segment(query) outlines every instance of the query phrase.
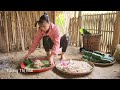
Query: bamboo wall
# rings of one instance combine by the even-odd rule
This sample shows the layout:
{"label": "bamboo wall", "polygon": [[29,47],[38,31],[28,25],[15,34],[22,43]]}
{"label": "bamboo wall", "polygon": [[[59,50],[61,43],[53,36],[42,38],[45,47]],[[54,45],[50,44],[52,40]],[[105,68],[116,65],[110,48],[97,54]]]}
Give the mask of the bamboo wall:
{"label": "bamboo wall", "polygon": [[79,11],[78,16],[78,18],[76,12],[74,12],[74,17],[72,18],[70,18],[68,32],[69,32],[70,40],[70,45],[76,46],[80,46],[80,41],[81,43],[80,35],[81,37],[79,30],[81,27],[81,19],[82,21],[81,15],[81,11]]}
{"label": "bamboo wall", "polygon": [[[30,45],[36,31],[34,26],[36,21],[40,19],[39,18],[42,14],[43,16],[44,11],[1,11],[0,14],[0,52],[8,52],[12,51],[23,50],[23,51],[28,49]],[[50,18],[51,22],[54,22],[54,13],[50,11],[47,11],[48,14]],[[40,43],[38,47],[41,47],[42,45],[42,39],[41,41],[41,45]]]}
{"label": "bamboo wall", "polygon": [[70,25],[69,29],[70,41],[70,45],[79,46],[79,33],[78,22],[78,18],[71,18],[70,21],[69,27]]}
{"label": "bamboo wall", "polygon": [[[88,30],[90,33],[95,34],[95,33],[102,34],[100,46],[100,50],[104,52],[110,52],[111,50],[112,43],[113,37],[114,25],[115,27],[116,13],[114,12],[110,13],[102,14],[90,14],[82,15],[81,18],[82,19],[81,24],[82,26],[81,27]],[[69,32],[71,40],[71,45],[80,46],[80,44],[83,44],[81,43],[83,42],[79,43],[80,39],[79,40],[80,35],[78,31],[79,31],[80,28],[78,28],[80,25],[80,23],[76,23],[79,21],[78,18],[74,17],[70,19],[69,30]]]}

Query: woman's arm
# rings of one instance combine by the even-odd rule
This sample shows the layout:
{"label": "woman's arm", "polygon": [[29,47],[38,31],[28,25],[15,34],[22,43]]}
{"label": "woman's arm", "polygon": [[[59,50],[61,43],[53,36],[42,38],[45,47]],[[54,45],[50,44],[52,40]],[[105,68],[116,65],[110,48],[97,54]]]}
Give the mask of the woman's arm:
{"label": "woman's arm", "polygon": [[31,45],[29,50],[29,54],[30,53],[34,52],[38,45],[40,41],[43,36],[41,32],[42,31],[37,31],[35,35]]}
{"label": "woman's arm", "polygon": [[54,36],[55,34],[54,39],[54,43],[51,53],[51,55],[57,55],[60,47],[60,41],[61,37],[60,30],[59,28],[56,28],[55,32]]}
{"label": "woman's arm", "polygon": [[37,31],[35,35],[31,45],[27,55],[26,54],[25,58],[28,58],[30,54],[34,52],[38,45],[40,41],[43,36],[41,32],[42,31]]}

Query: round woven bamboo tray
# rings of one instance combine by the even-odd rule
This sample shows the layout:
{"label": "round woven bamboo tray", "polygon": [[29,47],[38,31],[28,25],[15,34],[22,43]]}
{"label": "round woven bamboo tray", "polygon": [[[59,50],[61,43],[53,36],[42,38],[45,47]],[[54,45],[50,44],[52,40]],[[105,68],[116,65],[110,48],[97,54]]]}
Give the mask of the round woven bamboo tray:
{"label": "round woven bamboo tray", "polygon": [[113,65],[116,61],[115,59],[113,62],[109,63],[103,63],[105,64],[101,63],[94,63],[94,62],[92,63],[96,66],[104,66],[102,67],[106,66],[110,66]]}
{"label": "round woven bamboo tray", "polygon": [[[92,62],[95,66],[99,66],[104,67],[113,65],[116,61],[114,58],[114,61],[110,63],[98,63]],[[88,61],[87,59],[83,59],[83,60]],[[90,62],[91,62],[91,61],[90,60]]]}
{"label": "round woven bamboo tray", "polygon": [[[73,59],[71,60],[83,61],[88,62],[88,65],[89,63],[92,67],[92,68],[89,72],[81,73],[71,73],[63,71],[58,68],[57,67],[58,64],[60,64],[59,62],[56,66],[56,69],[62,73],[70,75],[75,75],[84,76],[89,74],[93,71],[95,66],[94,65],[92,62],[87,61],[80,59]],[[69,60],[69,59],[68,58],[68,60]],[[67,60],[66,59],[66,61],[67,61]]]}

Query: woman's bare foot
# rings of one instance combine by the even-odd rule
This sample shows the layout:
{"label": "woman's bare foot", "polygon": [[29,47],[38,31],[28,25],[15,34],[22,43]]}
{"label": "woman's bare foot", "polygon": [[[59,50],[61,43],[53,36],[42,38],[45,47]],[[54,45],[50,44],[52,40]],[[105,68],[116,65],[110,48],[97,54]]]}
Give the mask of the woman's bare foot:
{"label": "woman's bare foot", "polygon": [[61,56],[61,60],[66,60],[65,55],[64,57],[65,52],[62,52]]}
{"label": "woman's bare foot", "polygon": [[66,57],[63,55],[61,55],[61,60],[66,60]]}

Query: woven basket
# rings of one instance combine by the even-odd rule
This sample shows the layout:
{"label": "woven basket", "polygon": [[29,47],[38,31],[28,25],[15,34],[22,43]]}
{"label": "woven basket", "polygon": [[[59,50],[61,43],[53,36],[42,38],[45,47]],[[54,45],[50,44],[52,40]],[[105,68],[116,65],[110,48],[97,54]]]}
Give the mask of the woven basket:
{"label": "woven basket", "polygon": [[83,38],[83,46],[86,50],[93,51],[99,51],[100,44],[101,36],[100,34],[95,34],[91,35],[84,35]]}

